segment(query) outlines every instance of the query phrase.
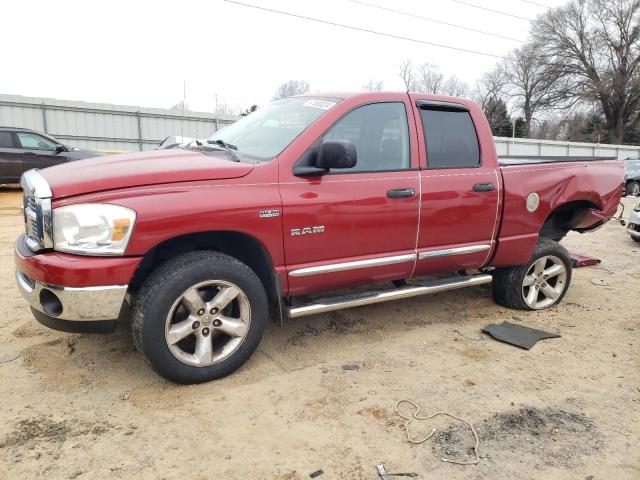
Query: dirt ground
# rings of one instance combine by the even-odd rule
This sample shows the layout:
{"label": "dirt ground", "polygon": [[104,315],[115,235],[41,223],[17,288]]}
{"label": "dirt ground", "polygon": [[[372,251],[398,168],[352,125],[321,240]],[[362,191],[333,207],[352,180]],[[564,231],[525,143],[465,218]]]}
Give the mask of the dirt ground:
{"label": "dirt ground", "polygon": [[[19,190],[1,189],[0,194],[0,399],[0,478],[101,479],[303,479],[322,468],[320,479],[376,479],[375,465],[384,463],[388,472],[417,472],[424,479],[640,479],[640,323],[638,319],[640,276],[640,244],[634,243],[615,221],[588,235],[570,234],[565,243],[570,250],[600,256],[601,266],[575,270],[572,285],[562,304],[548,311],[531,313],[506,310],[493,303],[487,286],[311,317],[268,328],[263,343],[246,366],[226,379],[197,386],[175,386],[154,375],[134,348],[126,324],[109,336],[66,334],[45,329],[33,320],[14,283],[12,244],[22,230]],[[396,401],[409,398],[421,406],[424,415],[446,410],[473,423],[480,439],[480,464],[466,466],[443,462],[442,457],[464,461],[473,460],[473,436],[465,424],[443,417],[408,425],[413,438],[438,430],[422,445],[407,444],[403,420],[393,411]],[[563,337],[541,341],[529,352],[493,340],[479,331],[483,326],[507,320],[559,333]]]}

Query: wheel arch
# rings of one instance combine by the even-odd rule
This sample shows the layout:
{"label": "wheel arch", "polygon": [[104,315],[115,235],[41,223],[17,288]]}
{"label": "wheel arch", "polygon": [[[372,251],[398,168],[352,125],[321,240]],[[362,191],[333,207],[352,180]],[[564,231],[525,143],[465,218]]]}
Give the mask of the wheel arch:
{"label": "wheel arch", "polygon": [[589,213],[593,210],[599,210],[598,206],[588,200],[573,200],[556,206],[549,214],[540,229],[539,236],[544,238],[548,238],[559,242],[569,231],[577,228]]}
{"label": "wheel arch", "polygon": [[165,240],[157,245],[144,255],[143,259],[135,273],[129,287],[134,295],[147,277],[159,266],[171,259],[182,254],[199,250],[209,250],[219,252],[235,258],[245,264],[254,271],[264,286],[269,301],[271,313],[279,323],[281,319],[281,307],[280,303],[282,288],[280,279],[275,269],[271,255],[263,243],[254,237],[243,232],[231,231],[206,231],[184,234]]}

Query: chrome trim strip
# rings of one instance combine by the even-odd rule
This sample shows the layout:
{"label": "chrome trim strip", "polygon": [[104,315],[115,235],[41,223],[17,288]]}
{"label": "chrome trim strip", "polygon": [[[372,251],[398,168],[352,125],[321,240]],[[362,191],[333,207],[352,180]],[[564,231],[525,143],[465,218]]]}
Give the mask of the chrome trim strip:
{"label": "chrome trim strip", "polygon": [[457,255],[470,254],[488,250],[492,247],[486,243],[481,245],[475,245],[463,247],[458,247],[446,249],[436,250],[423,251],[418,253],[418,259],[420,260],[432,258],[437,258]]}
{"label": "chrome trim strip", "polygon": [[327,299],[306,305],[294,307],[288,309],[288,314],[290,318],[295,318],[327,312],[336,310],[356,307],[400,299],[447,291],[457,289],[491,283],[492,279],[491,275],[483,274],[470,277],[462,277],[451,279],[447,279],[436,281],[428,285],[418,286],[410,286],[396,290],[369,293],[347,297],[339,297],[331,299]]}
{"label": "chrome trim strip", "polygon": [[16,278],[20,291],[31,307],[50,316],[44,309],[40,300],[40,294],[42,290],[47,289],[54,293],[62,305],[62,312],[53,318],[72,321],[88,321],[113,320],[118,318],[126,295],[128,286],[124,285],[77,287],[56,286],[35,280],[29,281],[22,272],[16,271]]}
{"label": "chrome trim strip", "polygon": [[310,267],[298,269],[289,272],[289,276],[294,277],[303,277],[321,274],[352,270],[380,266],[389,265],[407,262],[412,262],[416,260],[416,254],[407,254],[394,256],[347,262]]}

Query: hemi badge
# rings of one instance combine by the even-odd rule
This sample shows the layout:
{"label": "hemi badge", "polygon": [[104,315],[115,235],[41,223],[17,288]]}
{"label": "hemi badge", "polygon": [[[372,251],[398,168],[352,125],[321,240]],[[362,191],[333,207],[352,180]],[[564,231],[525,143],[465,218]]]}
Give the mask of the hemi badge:
{"label": "hemi badge", "polygon": [[258,213],[260,218],[265,218],[276,217],[280,216],[280,210],[276,209],[271,209],[273,210],[262,210]]}

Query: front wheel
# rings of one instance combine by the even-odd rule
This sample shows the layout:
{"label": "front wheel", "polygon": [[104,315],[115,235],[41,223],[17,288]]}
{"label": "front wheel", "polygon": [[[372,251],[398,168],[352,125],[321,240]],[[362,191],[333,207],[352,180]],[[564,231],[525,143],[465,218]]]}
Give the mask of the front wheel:
{"label": "front wheel", "polygon": [[158,268],[143,284],[138,293],[132,311],[132,331],[134,343],[155,371],[170,381],[186,384],[199,383],[226,376],[245,363],[258,346],[266,326],[268,307],[266,293],[260,280],[248,266],[229,256],[215,252],[199,251],[175,257]]}
{"label": "front wheel", "polygon": [[509,308],[525,310],[538,310],[548,308],[560,302],[566,293],[570,283],[572,274],[572,263],[569,252],[557,242],[541,237],[527,265],[497,269],[493,275],[493,296],[496,303]]}

